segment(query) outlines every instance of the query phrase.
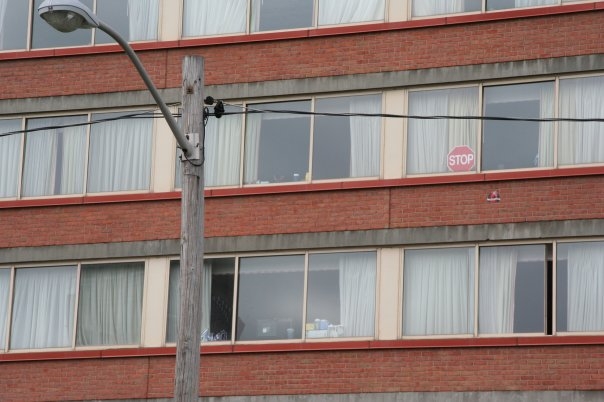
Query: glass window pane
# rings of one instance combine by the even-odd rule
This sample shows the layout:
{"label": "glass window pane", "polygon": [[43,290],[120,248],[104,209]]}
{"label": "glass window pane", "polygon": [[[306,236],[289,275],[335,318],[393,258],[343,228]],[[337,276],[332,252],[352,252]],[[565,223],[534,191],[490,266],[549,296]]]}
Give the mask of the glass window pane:
{"label": "glass window pane", "polygon": [[251,32],[279,30],[309,27],[313,25],[313,0],[252,0],[251,21]]}
{"label": "glass window pane", "polygon": [[341,337],[374,336],[376,270],[376,252],[359,252],[353,253],[312,254],[309,257],[306,338]]}
{"label": "glass window pane", "polygon": [[604,242],[586,242],[584,243],[559,243],[557,250],[557,266],[556,270],[557,286],[556,292],[557,328],[559,332],[591,332],[604,330],[604,302],[602,292],[604,288]]}
{"label": "glass window pane", "polygon": [[17,134],[2,136],[2,134],[10,132],[21,130],[21,119],[12,119],[10,120],[0,120],[0,198],[5,197],[15,197],[17,194],[19,178],[19,168],[21,157],[21,134]]}
{"label": "glass window pane", "polygon": [[[153,40],[157,39],[159,10],[159,0],[97,0],[96,9],[96,13],[98,17],[109,25],[128,41],[138,41]],[[95,43],[113,43],[116,41],[107,34],[97,28],[95,35]]]}
{"label": "glass window pane", "polygon": [[27,34],[28,24],[29,2],[22,0],[4,0],[0,2],[0,50],[25,49],[27,46]]}
{"label": "glass window pane", "polygon": [[223,0],[219,2],[212,0],[184,0],[183,25],[183,37],[237,33],[244,33],[246,29],[247,5],[247,0]]}
{"label": "glass window pane", "polygon": [[[39,131],[27,132],[25,142],[25,150],[22,192],[23,196],[37,196],[82,193],[85,167],[86,128],[84,124],[87,120],[86,116],[66,116],[61,117],[34,119],[29,119],[26,126],[28,130],[47,128]],[[72,127],[68,125],[77,125]]]}
{"label": "glass window pane", "polygon": [[483,247],[480,250],[479,277],[479,333],[544,333],[545,302],[545,245],[528,245],[523,246]]}
{"label": "glass window pane", "polygon": [[[482,165],[483,170],[494,170],[539,167],[553,166],[553,140],[554,122],[485,120],[483,126]],[[483,113],[485,117],[499,117],[525,119],[554,118],[554,86],[553,82],[535,83],[488,87],[484,88],[484,108]]]}
{"label": "glass window pane", "polygon": [[[66,33],[58,31],[52,27],[44,20],[38,16],[37,10],[43,0],[35,0],[33,21],[32,48],[43,48],[64,47],[90,45],[92,42],[92,30],[88,29],[76,29],[75,31]],[[79,0],[92,10],[93,8],[92,0]]]}
{"label": "glass window pane", "polygon": [[370,21],[384,20],[385,0],[319,0],[319,25],[324,25],[341,24]]}
{"label": "glass window pane", "polygon": [[[253,113],[247,115],[245,147],[245,184],[259,184],[298,181],[305,177],[308,172],[310,137],[310,116],[285,113]],[[310,101],[297,101],[293,102],[270,103],[250,105],[251,109],[262,110],[310,112]]]}
{"label": "glass window pane", "polygon": [[529,7],[549,5],[554,5],[559,3],[559,0],[487,0],[487,11],[493,10],[504,9],[516,8]]}
{"label": "glass window pane", "polygon": [[[354,177],[379,176],[380,164],[381,132],[381,117],[350,116],[352,117],[316,116],[314,122],[313,159],[313,180]],[[355,114],[360,113],[377,114],[381,113],[381,95],[369,95],[367,96],[337,97],[338,98],[317,99],[315,109],[320,112],[331,113],[348,113]]]}
{"label": "glass window pane", "polygon": [[[559,135],[558,158],[559,164],[564,165],[604,162],[604,122],[559,122]],[[560,80],[560,118],[581,118],[586,119],[604,117],[604,100],[601,95],[604,91],[604,76]]]}
{"label": "glass window pane", "polygon": [[10,344],[10,349],[27,349],[61,347],[68,347],[72,345],[73,324],[76,294],[77,266],[62,266],[58,267],[25,268],[16,270],[15,279]]}
{"label": "glass window pane", "polygon": [[118,118],[118,119],[95,124],[91,128],[89,158],[88,183],[88,192],[101,192],[135,190],[148,190],[150,185],[151,163],[151,156],[153,137],[153,119],[142,116],[138,118],[127,117],[128,113],[109,113],[105,114],[93,114],[93,120],[99,120],[111,118]]}
{"label": "glass window pane", "polygon": [[82,266],[80,281],[76,345],[81,346],[116,345],[140,344],[143,292],[144,262],[132,262],[130,263],[94,264]]}
{"label": "glass window pane", "polygon": [[404,255],[403,334],[411,336],[416,335],[435,335],[472,334],[474,326],[474,248],[447,248],[443,249],[407,250]]}
{"label": "glass window pane", "polygon": [[[476,171],[476,158],[478,122],[472,119],[415,119],[411,118],[408,122],[407,167],[407,174],[444,173],[450,171]],[[409,115],[416,116],[478,116],[478,88],[474,87],[464,88],[409,92]]]}
{"label": "glass window pane", "polygon": [[479,11],[482,9],[482,5],[481,0],[413,0],[412,7],[412,16],[417,17],[444,14],[451,14],[464,12]]}
{"label": "glass window pane", "polygon": [[302,334],[302,323],[304,280],[304,255],[298,255],[294,256],[277,256],[241,258],[240,263],[237,312],[238,314],[236,340],[264,340],[287,339],[293,338],[300,339]]}
{"label": "glass window pane", "polygon": [[6,342],[8,314],[9,301],[10,285],[10,269],[0,269],[0,352],[6,348]]}
{"label": "glass window pane", "polygon": [[[204,275],[202,281],[201,308],[202,336],[201,341],[226,341],[231,339],[234,287],[235,258],[230,258],[204,259]],[[170,268],[168,314],[168,319],[166,337],[166,342],[176,342],[178,334],[179,296],[179,261],[171,261]]]}

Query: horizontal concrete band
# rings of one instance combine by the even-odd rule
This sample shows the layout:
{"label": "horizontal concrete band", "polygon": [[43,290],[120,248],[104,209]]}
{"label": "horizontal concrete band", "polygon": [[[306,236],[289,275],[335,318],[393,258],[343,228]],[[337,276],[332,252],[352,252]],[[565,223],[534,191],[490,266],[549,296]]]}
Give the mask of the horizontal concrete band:
{"label": "horizontal concrete band", "polygon": [[[197,402],[572,402],[598,402],[604,400],[604,391],[493,391],[491,392],[416,392],[365,394],[333,394],[299,395],[257,396],[210,397],[199,398]],[[159,399],[142,399],[112,400],[112,402],[171,402],[171,398],[163,398]],[[97,402],[105,402],[98,399]]]}
{"label": "horizontal concrete band", "polygon": [[[424,85],[434,85],[517,78],[527,78],[548,75],[582,73],[601,71],[604,67],[604,54],[587,55],[496,63],[388,72],[270,81],[206,86],[205,93],[217,99],[256,99],[264,97],[313,94],[331,92],[375,90],[402,88]],[[147,90],[114,93],[1,100],[0,105],[0,115],[20,114],[108,108],[151,105],[156,104]],[[159,90],[165,103],[178,103],[181,99],[181,88]]]}
{"label": "horizontal concrete band", "polygon": [[[604,218],[591,220],[575,220],[469,225],[352,231],[343,231],[230,237],[207,238],[204,245],[206,254],[328,249],[332,248],[413,246],[475,242],[502,241],[535,241],[551,239],[580,239],[604,236]],[[175,239],[134,242],[124,242],[93,244],[8,248],[0,249],[0,264],[12,264],[76,260],[131,258],[141,258],[157,256],[177,256],[180,252],[180,240]]]}

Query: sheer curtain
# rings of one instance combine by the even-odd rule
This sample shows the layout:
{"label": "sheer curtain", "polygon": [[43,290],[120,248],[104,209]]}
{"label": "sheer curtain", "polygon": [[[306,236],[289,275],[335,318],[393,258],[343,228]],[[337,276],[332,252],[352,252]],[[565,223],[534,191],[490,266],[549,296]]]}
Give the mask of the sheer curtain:
{"label": "sheer curtain", "polygon": [[24,268],[16,270],[10,344],[11,349],[27,349],[61,347],[70,347],[72,342],[73,325],[76,289],[77,266],[63,266],[59,267]]}
{"label": "sheer curtain", "polygon": [[604,331],[604,305],[602,297],[604,286],[604,242],[590,243],[575,244],[569,247],[568,254],[567,284],[568,288],[567,299],[567,330],[571,332],[590,331]]}
{"label": "sheer curtain", "polygon": [[258,162],[262,123],[262,114],[248,114],[246,121],[245,155],[244,158],[244,184],[252,184],[257,182],[258,178]]}
{"label": "sheer curtain", "polygon": [[479,332],[488,334],[495,333],[514,333],[515,288],[516,284],[516,274],[518,257],[517,250],[513,247],[482,247],[480,251],[479,278]]}
{"label": "sheer curtain", "polygon": [[[86,127],[68,127],[31,132],[26,134],[22,191],[24,196],[34,196],[82,193],[85,168]],[[83,116],[71,118],[33,119],[28,121],[27,129],[33,129],[51,126],[85,122],[86,118]]]}
{"label": "sheer curtain", "polygon": [[[554,122],[539,122],[539,140],[537,161],[536,161],[535,165],[540,167],[553,166],[554,146]],[[554,118],[554,106],[555,102],[554,97],[554,85],[546,85],[541,87],[539,95],[540,105],[540,118]]]}
{"label": "sheer curtain", "polygon": [[247,4],[247,0],[223,0],[218,2],[211,0],[185,0],[184,9],[183,36],[197,36],[236,33],[242,33],[246,31]]}
{"label": "sheer curtain", "polygon": [[0,50],[4,49],[4,37],[5,21],[4,23],[7,14],[6,12],[8,1],[9,0],[0,0]]}
{"label": "sheer curtain", "polygon": [[6,343],[7,328],[9,299],[10,281],[10,269],[0,269],[0,351],[4,350]]}
{"label": "sheer curtain", "polygon": [[474,296],[474,249],[468,248],[451,249],[409,250],[405,251],[404,271],[404,288],[403,325],[404,335],[433,335],[456,334],[471,334],[473,330]]}
{"label": "sheer curtain", "polygon": [[464,0],[413,0],[412,8],[413,8],[412,14],[414,17],[444,14],[448,14],[462,12],[464,11]]}
{"label": "sheer curtain", "polygon": [[[19,176],[19,166],[21,154],[20,149],[20,144],[22,136],[19,134],[0,137],[0,198],[5,197],[13,197],[17,195]],[[21,129],[21,120],[0,120],[0,134],[18,130]]]}
{"label": "sheer curtain", "polygon": [[[604,123],[594,122],[560,122],[559,127],[559,141],[558,152],[559,164],[564,165],[604,162]],[[596,118],[604,116],[604,100],[601,95],[604,91],[604,76],[560,80],[560,118]]]}
{"label": "sheer curtain", "polygon": [[384,20],[385,0],[319,0],[319,25],[341,24],[368,21]]}
{"label": "sheer curtain", "polygon": [[138,344],[140,341],[143,293],[144,263],[114,263],[82,266],[81,272],[76,343],[79,346]]}
{"label": "sheer curtain", "polygon": [[344,329],[344,336],[352,337],[359,336],[374,336],[375,306],[376,266],[376,257],[375,253],[345,253],[340,257],[339,266],[340,314],[340,319]]}
{"label": "sheer curtain", "polygon": [[545,5],[558,4],[558,0],[515,0],[515,7],[519,8],[520,7],[527,7]]}
{"label": "sheer curtain", "polygon": [[[101,192],[150,189],[151,153],[153,137],[152,128],[152,119],[124,119],[100,123],[93,126],[91,130],[88,177],[88,192]],[[96,115],[92,119],[100,119],[106,117],[116,117],[112,114],[100,116]]]}
{"label": "sheer curtain", "polygon": [[[381,118],[375,117],[351,116],[350,119],[351,152],[350,163],[350,173],[351,177],[355,177],[378,176],[380,171],[381,124]],[[370,113],[377,114],[381,112],[381,102],[379,97],[371,96],[351,97],[350,108],[350,113]]]}
{"label": "sheer curtain", "polygon": [[206,127],[205,148],[206,165],[205,176],[207,186],[214,186],[235,185],[239,184],[239,175],[241,152],[241,142],[242,118],[237,115],[230,115],[217,119],[212,119]]}
{"label": "sheer curtain", "polygon": [[157,38],[159,14],[159,0],[128,0],[129,34],[129,41],[153,40]]}

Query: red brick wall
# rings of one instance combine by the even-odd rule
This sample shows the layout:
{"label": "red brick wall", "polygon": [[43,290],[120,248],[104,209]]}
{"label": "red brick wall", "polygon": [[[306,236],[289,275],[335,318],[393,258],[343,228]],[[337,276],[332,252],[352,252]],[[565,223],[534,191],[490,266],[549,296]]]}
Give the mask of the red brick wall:
{"label": "red brick wall", "polygon": [[[589,12],[465,24],[291,40],[140,51],[140,57],[158,88],[181,88],[182,58],[186,55],[203,55],[206,62],[206,85],[314,77],[417,69],[604,53],[603,10]],[[0,62],[0,99],[127,91],[145,88],[142,81],[128,59],[119,53],[50,58],[16,60]]]}
{"label": "red brick wall", "polygon": [[[401,392],[422,391],[594,390],[604,389],[604,345],[583,346],[545,346],[369,350],[298,352],[202,355],[201,393],[206,396]],[[171,396],[174,376],[174,357],[133,357],[102,359],[53,361],[5,362],[0,364],[0,400],[4,402],[78,400],[132,398],[158,398]]]}
{"label": "red brick wall", "polygon": [[[380,188],[207,198],[206,206],[206,237],[358,230],[514,222],[581,219],[602,219],[604,215],[604,193],[603,176],[558,178]],[[180,202],[176,200],[153,201],[64,206],[33,207],[0,209],[0,247],[14,247],[135,241],[180,238]],[[499,189],[502,200],[498,203],[487,203],[487,193]]]}

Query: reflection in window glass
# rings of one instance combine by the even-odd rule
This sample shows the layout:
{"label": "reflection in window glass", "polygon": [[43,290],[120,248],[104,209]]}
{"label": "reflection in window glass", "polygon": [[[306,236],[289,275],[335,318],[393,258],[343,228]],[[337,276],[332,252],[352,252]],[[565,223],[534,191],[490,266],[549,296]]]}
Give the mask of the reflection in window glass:
{"label": "reflection in window glass", "polygon": [[370,21],[384,20],[385,0],[319,0],[319,25],[343,24]]}
{"label": "reflection in window glass", "polygon": [[[235,258],[230,258],[204,259],[203,287],[201,294],[201,303],[202,341],[226,341],[231,339],[233,305]],[[166,342],[177,342],[179,307],[179,261],[171,261],[170,267],[168,313],[168,317],[166,337]]]}
{"label": "reflection in window glass", "polygon": [[188,37],[195,36],[225,34],[236,33],[244,33],[246,29],[247,6],[248,0],[222,0],[218,2],[213,0],[184,0],[183,25],[183,36]]}
{"label": "reflection in window glass", "polygon": [[6,341],[8,314],[9,301],[10,279],[10,269],[0,269],[0,351],[5,349],[6,345]]}
{"label": "reflection in window glass", "polygon": [[[22,196],[36,196],[83,193],[83,187],[85,167],[86,128],[84,124],[87,120],[87,116],[66,116],[49,118],[31,119],[27,120],[27,129],[38,129],[48,127],[60,127],[26,133]],[[64,127],[72,124],[83,124],[75,127]]]}
{"label": "reflection in window glass", "polygon": [[[21,153],[20,151],[22,134],[16,134],[14,135],[0,136],[0,173],[0,198],[5,197],[13,197],[17,195],[19,176],[19,166]],[[21,130],[21,119],[13,119],[11,120],[0,120],[0,134]]]}
{"label": "reflection in window glass", "polygon": [[[558,160],[561,165],[592,163],[604,163],[604,122],[566,122],[562,121],[559,126]],[[601,118],[604,114],[604,100],[601,95],[604,91],[604,76],[590,77],[560,80],[560,118]]]}
{"label": "reflection in window glass", "polygon": [[309,27],[313,25],[313,0],[252,0],[251,19],[251,32],[289,29]]}
{"label": "reflection in window glass", "polygon": [[374,336],[376,267],[376,252],[359,252],[354,253],[310,254],[309,259],[306,336],[308,338]]}
{"label": "reflection in window glass", "polygon": [[140,344],[143,293],[144,263],[140,262],[127,263],[95,264],[82,266],[80,281],[76,345],[81,346],[117,345]]}
{"label": "reflection in window glass", "polygon": [[[159,14],[159,0],[96,0],[96,15],[118,32],[121,36],[129,41],[140,41],[157,39]],[[95,43],[113,43],[116,41],[98,28],[95,33]]]}
{"label": "reflection in window glass", "polygon": [[57,267],[25,268],[16,270],[15,279],[10,344],[11,349],[26,349],[60,347],[71,347],[76,293],[77,266],[64,266]]}
{"label": "reflection in window glass", "polygon": [[479,280],[479,333],[495,334],[506,333],[544,333],[545,301],[545,245],[528,245],[522,246],[480,247]]}
{"label": "reflection in window glass", "polygon": [[557,328],[558,332],[579,332],[604,331],[604,305],[602,291],[604,287],[604,242],[586,242],[584,243],[559,243],[557,250],[557,290],[556,294]]}
{"label": "reflection in window glass", "polygon": [[[245,184],[287,182],[303,180],[308,172],[310,137],[310,116],[284,113],[253,113],[247,115],[245,147]],[[251,105],[251,109],[293,111],[310,112],[310,101],[297,101],[293,102],[269,103]]]}
{"label": "reflection in window glass", "polygon": [[[476,135],[478,128],[478,123],[471,119],[408,119],[407,174],[438,173],[444,173],[449,171],[448,155],[455,147],[466,146],[460,156],[467,158],[457,164],[463,170],[472,171],[476,170],[476,162],[466,162],[471,159],[476,161]],[[478,88],[464,88],[409,92],[409,114],[415,116],[478,116]]]}
{"label": "reflection in window glass", "polygon": [[[33,18],[32,48],[43,48],[64,47],[90,45],[92,40],[92,30],[86,29],[76,29],[75,31],[67,33],[60,32],[53,28],[45,21],[37,15],[37,10],[43,0],[35,0],[34,10],[35,18]],[[80,0],[83,4],[87,6],[92,10],[93,8],[93,0]]]}
{"label": "reflection in window glass", "polygon": [[[313,157],[313,179],[323,179],[378,176],[380,167],[381,127],[381,118],[375,117],[352,116],[348,117],[316,116],[314,122]],[[381,113],[381,97],[376,95],[343,97],[320,99],[316,101],[316,110],[323,113],[347,113],[356,114],[360,113],[377,114]]]}
{"label": "reflection in window glass", "polygon": [[488,11],[492,10],[505,9],[527,7],[541,6],[548,5],[554,5],[559,3],[559,0],[486,0],[487,4],[486,8]]}
{"label": "reflection in window glass", "polygon": [[[482,170],[495,170],[553,166],[553,140],[554,122],[484,120],[483,125]],[[500,117],[526,119],[553,118],[554,114],[554,86],[553,82],[535,83],[488,87],[484,88],[484,117]]]}
{"label": "reflection in window glass", "polygon": [[302,335],[302,323],[304,280],[304,263],[305,257],[301,255],[288,256],[252,257],[240,259],[240,265],[238,291],[238,306],[237,333],[236,340],[253,340],[300,339]]}
{"label": "reflection in window glass", "polygon": [[473,333],[474,323],[474,248],[448,248],[442,249],[406,250],[404,256],[403,323],[403,334],[408,336],[419,335],[438,335],[469,334]]}
{"label": "reflection in window glass", "polygon": [[[91,126],[89,157],[88,184],[88,192],[104,192],[149,189],[151,169],[151,154],[153,138],[152,126],[153,122],[151,118],[122,118],[97,124]],[[128,113],[109,113],[105,114],[94,114],[92,120],[99,120],[123,116]]]}
{"label": "reflection in window glass", "polygon": [[482,0],[459,0],[455,1],[445,0],[413,0],[412,7],[412,16],[417,17],[444,14],[448,14],[477,11],[480,11],[482,6]]}
{"label": "reflection in window glass", "polygon": [[0,3],[0,50],[25,49],[27,44],[29,2],[22,0],[2,0]]}

